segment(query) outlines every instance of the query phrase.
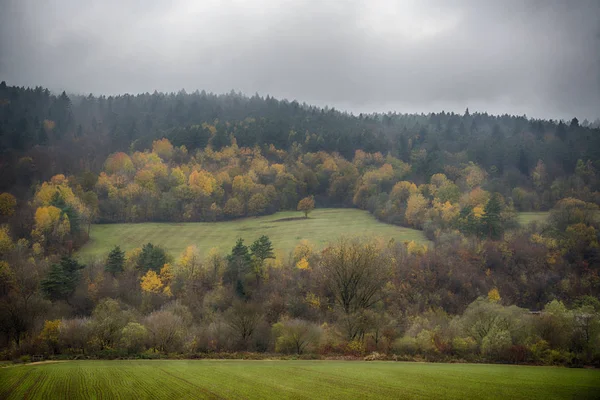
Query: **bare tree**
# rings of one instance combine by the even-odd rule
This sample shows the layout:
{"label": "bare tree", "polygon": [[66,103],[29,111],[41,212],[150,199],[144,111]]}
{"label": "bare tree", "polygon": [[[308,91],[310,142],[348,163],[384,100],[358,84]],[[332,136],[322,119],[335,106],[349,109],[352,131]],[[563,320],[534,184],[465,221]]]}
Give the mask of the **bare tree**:
{"label": "bare tree", "polygon": [[176,351],[184,336],[184,322],[181,316],[175,314],[173,311],[161,310],[159,311],[155,311],[145,318],[144,325],[148,330],[150,346],[155,350],[162,351]]}
{"label": "bare tree", "polygon": [[321,329],[318,325],[299,319],[294,319],[292,320],[285,320],[278,323],[273,326],[273,332],[276,337],[276,351],[281,352],[294,352],[297,354],[302,354],[308,347],[317,343],[321,335]]}
{"label": "bare tree", "polygon": [[225,313],[225,323],[231,328],[234,335],[237,339],[240,347],[247,349],[249,341],[261,320],[263,316],[257,305],[249,303],[237,302]]}
{"label": "bare tree", "polygon": [[385,251],[380,250],[374,242],[363,243],[358,240],[340,239],[337,244],[326,249],[323,253],[320,266],[328,287],[334,297],[335,302],[342,308],[345,314],[351,314],[370,307],[380,300],[382,295],[382,288],[389,278],[389,261]]}
{"label": "bare tree", "polygon": [[342,238],[334,245],[323,251],[320,267],[328,288],[332,295],[336,304],[340,307],[343,313],[343,320],[348,338],[353,339],[363,331],[364,319],[363,311],[371,307],[381,299],[383,286],[389,278],[390,264],[387,252],[378,247],[374,241],[362,242],[356,239],[352,240]]}

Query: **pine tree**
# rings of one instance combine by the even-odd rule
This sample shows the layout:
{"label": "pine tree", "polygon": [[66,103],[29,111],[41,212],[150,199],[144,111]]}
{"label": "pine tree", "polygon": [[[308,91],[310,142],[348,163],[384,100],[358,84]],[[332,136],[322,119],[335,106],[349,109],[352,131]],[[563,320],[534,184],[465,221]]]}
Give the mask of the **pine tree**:
{"label": "pine tree", "polygon": [[484,209],[484,214],[482,218],[482,226],[483,234],[488,236],[491,239],[499,239],[502,235],[504,230],[502,224],[501,216],[502,206],[499,195],[496,193],[494,193],[489,200],[486,205]]}
{"label": "pine tree", "polygon": [[142,247],[142,251],[139,257],[136,267],[140,270],[145,273],[149,270],[152,270],[158,273],[167,261],[167,256],[165,251],[161,247],[153,245],[152,243],[148,243]]}
{"label": "pine tree", "polygon": [[109,253],[105,267],[105,271],[111,273],[113,276],[121,272],[123,272],[124,268],[124,264],[125,260],[124,253],[119,246],[115,246],[111,252]]}
{"label": "pine tree", "polygon": [[247,246],[243,244],[243,239],[239,238],[232,250],[231,254],[227,256],[228,265],[224,276],[225,280],[232,283],[235,282],[236,286],[236,291],[240,297],[245,297],[244,282],[244,278],[247,273],[250,272],[251,263],[252,263],[251,255]]}
{"label": "pine tree", "polygon": [[273,247],[270,240],[267,235],[263,235],[253,243],[250,248],[252,252],[253,264],[253,268],[255,275],[257,284],[259,284],[261,279],[263,275],[264,267],[264,261],[267,259],[274,259]]}
{"label": "pine tree", "polygon": [[250,248],[254,257],[262,262],[267,259],[274,258],[273,247],[271,242],[268,236],[263,235],[253,243]]}
{"label": "pine tree", "polygon": [[61,259],[60,263],[51,265],[49,273],[41,283],[42,290],[48,299],[53,300],[51,301],[63,300],[67,301],[74,292],[79,279],[79,271],[85,266],[80,264],[73,258],[66,256]]}

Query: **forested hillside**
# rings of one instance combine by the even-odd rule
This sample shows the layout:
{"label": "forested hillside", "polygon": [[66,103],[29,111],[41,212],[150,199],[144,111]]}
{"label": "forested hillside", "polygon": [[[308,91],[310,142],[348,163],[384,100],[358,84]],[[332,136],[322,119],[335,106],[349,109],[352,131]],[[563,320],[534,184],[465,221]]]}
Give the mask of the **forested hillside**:
{"label": "forested hillside", "polygon": [[[5,358],[41,352],[52,354],[141,354],[147,351],[189,353],[239,350],[362,355],[369,351],[448,359],[552,363],[600,362],[600,218],[600,127],[587,122],[534,120],[521,116],[494,116],[478,113],[387,114],[355,115],[267,97],[178,92],[101,97],[51,94],[48,90],[12,87],[0,84],[0,258],[0,340]],[[336,238],[321,252],[309,240],[299,243],[291,254],[278,257],[268,236],[247,244],[232,236],[231,252],[202,254],[192,245],[181,254],[171,254],[151,243],[125,253],[118,246],[102,258],[83,266],[76,256],[94,223],[183,222],[215,222],[292,210],[307,218],[314,207],[352,207],[367,210],[383,222],[423,230],[431,244]],[[518,211],[550,211],[547,223],[519,226]]]}
{"label": "forested hillside", "polygon": [[[55,95],[40,87],[33,89],[7,86],[3,81],[0,85],[0,142],[3,158],[2,181],[3,189],[27,179],[44,180],[57,173],[70,174],[88,170],[98,173],[108,154],[119,151],[142,151],[151,147],[154,140],[167,137],[175,147],[185,146],[190,154],[209,145],[216,151],[231,144],[234,138],[238,146],[251,148],[258,146],[265,149],[272,145],[279,149],[300,153],[324,151],[331,153],[336,152],[348,160],[353,158],[356,150],[393,156],[412,165],[409,178],[417,183],[426,183],[435,172],[452,175],[453,167],[472,161],[488,172],[494,183],[494,189],[508,197],[516,186],[531,192],[541,189],[531,176],[540,160],[544,163],[543,179],[549,186],[558,178],[557,186],[578,186],[568,178],[578,170],[578,160],[582,160],[585,169],[589,160],[596,169],[595,162],[600,159],[600,122],[531,120],[523,116],[493,116],[465,111],[464,115],[442,112],[425,115],[389,114],[360,115],[356,116],[330,109],[321,109],[298,103],[256,96],[248,97],[238,94],[216,95],[203,92],[160,93],[107,97]],[[540,193],[532,204],[547,209],[554,204]],[[34,164],[12,162],[25,155],[34,156]],[[598,189],[597,182],[587,182],[592,192]]]}

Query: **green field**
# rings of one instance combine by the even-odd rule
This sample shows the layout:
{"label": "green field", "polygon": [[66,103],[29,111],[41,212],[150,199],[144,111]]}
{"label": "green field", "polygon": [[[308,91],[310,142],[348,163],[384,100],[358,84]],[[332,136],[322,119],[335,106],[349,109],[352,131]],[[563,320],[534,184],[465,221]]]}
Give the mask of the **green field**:
{"label": "green field", "polygon": [[230,399],[249,398],[273,399],[290,398],[319,399],[415,399],[584,399],[600,397],[600,371],[596,370],[499,365],[406,363],[396,362],[299,361],[226,361],[145,360],[141,361],[74,361],[16,366],[0,369],[0,399],[41,398],[72,399],[82,398],[161,399],[224,398]]}
{"label": "green field", "polygon": [[550,212],[519,212],[517,219],[522,226],[526,226],[532,222],[543,223],[547,221]]}
{"label": "green field", "polygon": [[301,212],[281,212],[268,216],[248,218],[233,221],[210,223],[150,223],[128,224],[97,224],[92,226],[90,240],[78,253],[81,258],[104,256],[117,244],[126,251],[150,242],[161,246],[176,257],[189,245],[196,245],[202,254],[206,254],[213,246],[223,251],[229,251],[239,236],[247,242],[254,240],[263,234],[269,236],[276,251],[283,251],[285,255],[294,248],[300,240],[307,239],[319,248],[343,235],[350,236],[381,236],[387,238],[393,238],[399,241],[426,241],[421,231],[378,222],[369,212],[355,209],[317,209],[310,214],[308,219],[304,219]]}

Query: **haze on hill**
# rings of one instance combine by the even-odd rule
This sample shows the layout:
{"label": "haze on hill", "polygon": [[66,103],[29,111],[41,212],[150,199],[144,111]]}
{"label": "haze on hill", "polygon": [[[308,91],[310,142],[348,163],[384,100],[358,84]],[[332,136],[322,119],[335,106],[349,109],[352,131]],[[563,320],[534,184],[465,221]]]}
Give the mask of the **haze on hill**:
{"label": "haze on hill", "polygon": [[565,119],[594,120],[600,116],[600,2],[595,0],[503,1],[428,1],[360,0],[337,2],[259,0],[251,2],[232,1],[228,2],[181,0],[170,2],[154,1],[139,2],[114,0],[90,3],[73,0],[62,1],[4,0],[0,14],[0,78],[17,85],[42,85],[58,92],[114,94],[205,89],[217,93],[239,91],[251,95],[257,93],[360,113],[377,111],[421,112],[470,110]]}

